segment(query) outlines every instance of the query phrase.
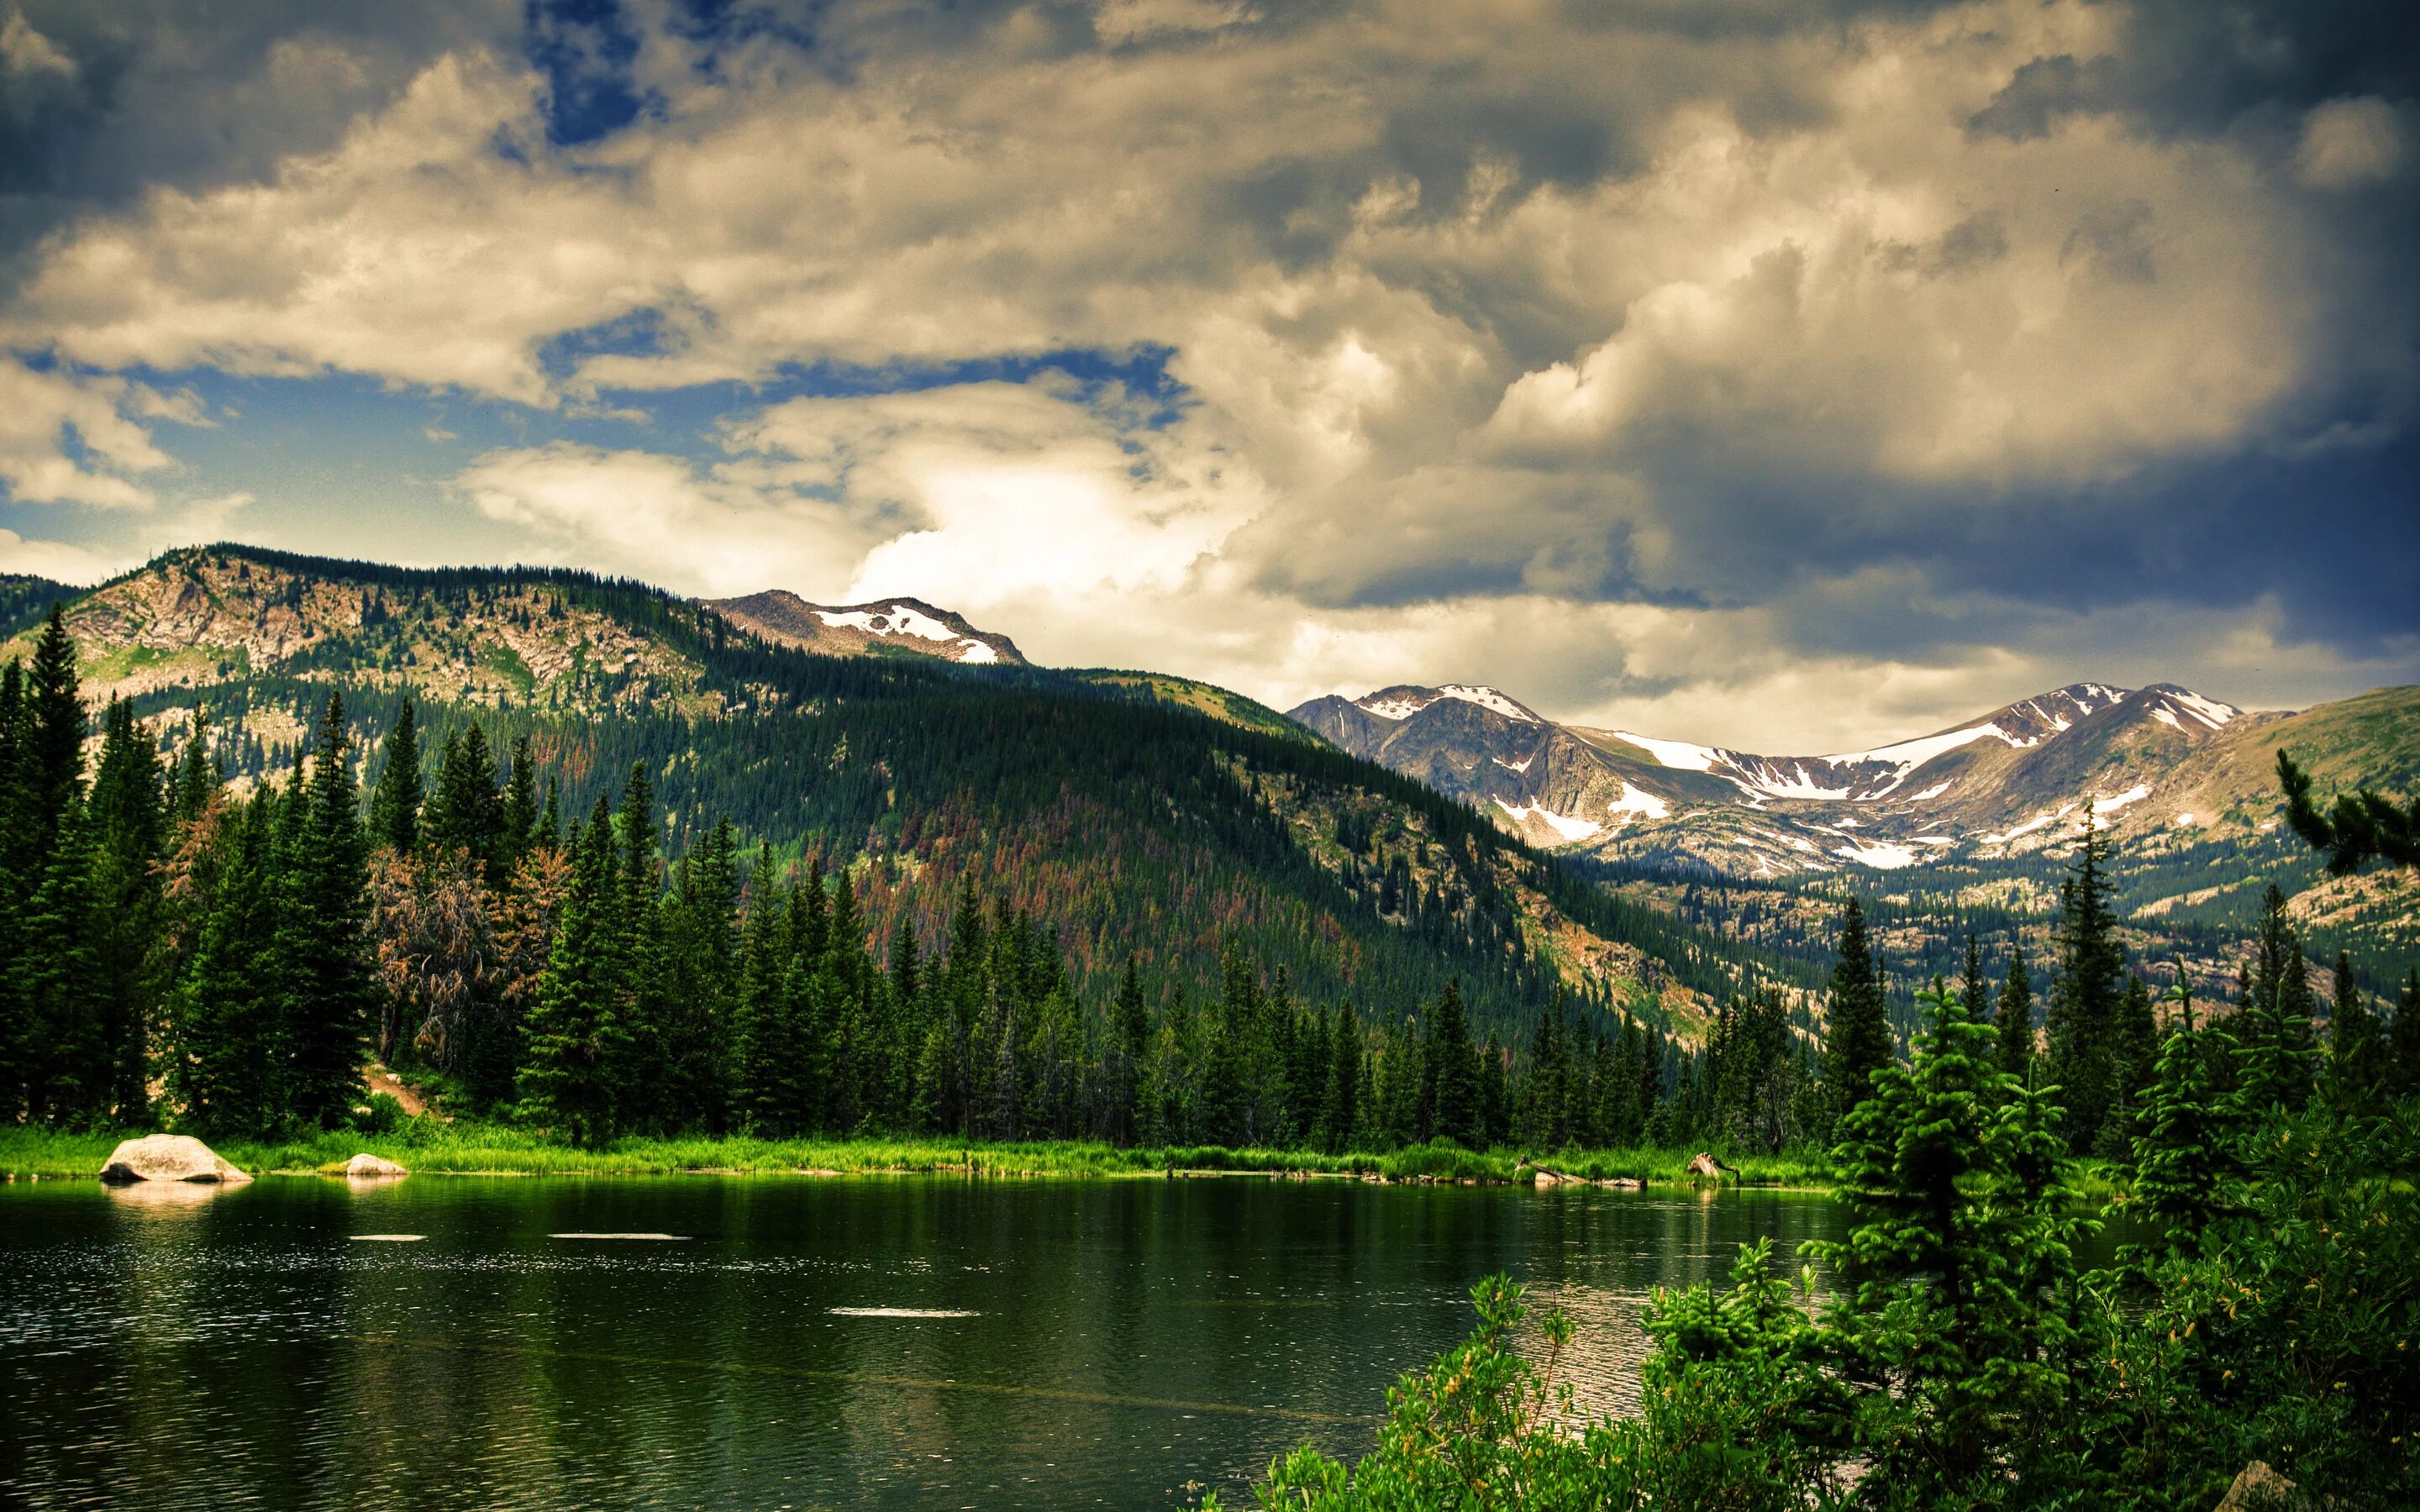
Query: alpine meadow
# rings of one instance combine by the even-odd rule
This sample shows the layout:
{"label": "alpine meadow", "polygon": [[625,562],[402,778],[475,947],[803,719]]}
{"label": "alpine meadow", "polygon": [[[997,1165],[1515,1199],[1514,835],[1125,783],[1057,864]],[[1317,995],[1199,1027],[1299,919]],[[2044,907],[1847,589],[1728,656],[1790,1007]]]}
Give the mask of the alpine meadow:
{"label": "alpine meadow", "polygon": [[1312,1512],[2395,1509],[2420,1501],[2420,31],[2393,6],[2052,0],[1772,5],[1396,0],[427,0],[368,8],[0,0],[0,1498],[29,1508],[1142,1507]]}

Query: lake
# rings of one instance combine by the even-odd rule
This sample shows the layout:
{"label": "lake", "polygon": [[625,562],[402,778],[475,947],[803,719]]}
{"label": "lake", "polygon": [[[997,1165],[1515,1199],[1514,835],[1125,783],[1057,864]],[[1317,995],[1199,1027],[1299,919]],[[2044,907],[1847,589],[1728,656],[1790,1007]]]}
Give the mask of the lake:
{"label": "lake", "polygon": [[948,1507],[1182,1506],[1214,1484],[1233,1494],[1296,1441],[1356,1454],[1369,1446],[1387,1386],[1467,1334],[1471,1283],[1502,1269],[1565,1306],[1578,1321],[1574,1381],[1586,1406],[1620,1412],[1636,1393],[1639,1308],[1652,1289],[1723,1275],[1741,1242],[1770,1235],[1779,1252],[1841,1231],[1840,1209],[1810,1195],[1403,1186],[1251,1179],[971,1181],[958,1178],[482,1179],[426,1176],[361,1190],[333,1180],[274,1176],[223,1193],[61,1182],[0,1186],[0,1502],[33,1507]]}

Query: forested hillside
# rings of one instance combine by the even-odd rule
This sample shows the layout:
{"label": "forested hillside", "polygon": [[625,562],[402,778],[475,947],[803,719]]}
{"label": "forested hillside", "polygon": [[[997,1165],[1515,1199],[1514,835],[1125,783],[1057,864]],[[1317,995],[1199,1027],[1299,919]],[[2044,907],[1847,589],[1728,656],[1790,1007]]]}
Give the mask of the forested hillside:
{"label": "forested hillside", "polygon": [[[897,919],[910,919],[928,947],[939,939],[958,875],[1059,927],[1079,991],[1099,996],[1132,959],[1152,992],[1217,990],[1224,948],[1236,943],[1309,1001],[1347,997],[1373,1011],[1431,1000],[1459,978],[1477,1023],[1513,1033],[1557,983],[1589,1005],[1624,1004],[1650,1021],[1695,1028],[1716,994],[1757,964],[1714,935],[1637,917],[1421,786],[1304,738],[1245,700],[1203,704],[1204,689],[1169,678],[805,656],[736,630],[717,614],[640,585],[555,570],[412,571],[222,547],[177,552],[67,603],[86,699],[120,697],[164,751],[207,710],[213,750],[239,789],[294,762],[328,693],[342,693],[359,779],[377,781],[398,709],[416,700],[431,745],[477,718],[491,754],[526,739],[537,766],[559,777],[568,815],[643,764],[655,787],[666,855],[680,856],[722,819],[786,868],[814,857],[861,879],[873,948],[885,950]],[[30,626],[0,654],[32,656]]]}

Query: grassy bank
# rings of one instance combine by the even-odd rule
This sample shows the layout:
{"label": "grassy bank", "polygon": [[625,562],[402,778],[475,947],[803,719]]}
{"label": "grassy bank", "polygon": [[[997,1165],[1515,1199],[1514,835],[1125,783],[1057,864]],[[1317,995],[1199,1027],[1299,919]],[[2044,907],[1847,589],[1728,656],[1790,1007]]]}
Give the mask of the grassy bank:
{"label": "grassy bank", "polygon": [[[504,1126],[413,1119],[386,1134],[336,1133],[284,1141],[232,1140],[213,1146],[227,1160],[254,1173],[318,1171],[366,1151],[423,1173],[631,1176],[692,1172],[855,1174],[946,1172],[1001,1178],[1147,1176],[1171,1171],[1289,1174],[1404,1180],[1527,1181],[1533,1163],[1568,1176],[1683,1183],[1692,1149],[1637,1149],[1559,1152],[1532,1161],[1514,1151],[1471,1152],[1445,1144],[1389,1152],[1335,1155],[1301,1150],[1210,1147],[1123,1149],[1094,1142],[970,1143],[916,1139],[769,1140],[744,1137],[628,1138],[597,1149],[577,1149]],[[121,1134],[0,1128],[0,1171],[19,1180],[91,1179]],[[1824,1170],[1811,1155],[1727,1156],[1750,1184],[1806,1187],[1825,1185]]]}

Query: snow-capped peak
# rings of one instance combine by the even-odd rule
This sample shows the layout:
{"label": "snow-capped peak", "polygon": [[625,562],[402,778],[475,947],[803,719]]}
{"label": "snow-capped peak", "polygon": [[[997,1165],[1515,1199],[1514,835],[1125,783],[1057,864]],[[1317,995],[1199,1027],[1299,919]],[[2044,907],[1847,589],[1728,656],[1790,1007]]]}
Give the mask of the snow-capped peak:
{"label": "snow-capped peak", "polygon": [[1441,699],[1452,699],[1479,706],[1519,723],[1543,723],[1539,717],[1499,690],[1486,686],[1448,684],[1434,689],[1401,686],[1374,691],[1354,702],[1355,706],[1373,716],[1390,720],[1401,720],[1428,708]]}

